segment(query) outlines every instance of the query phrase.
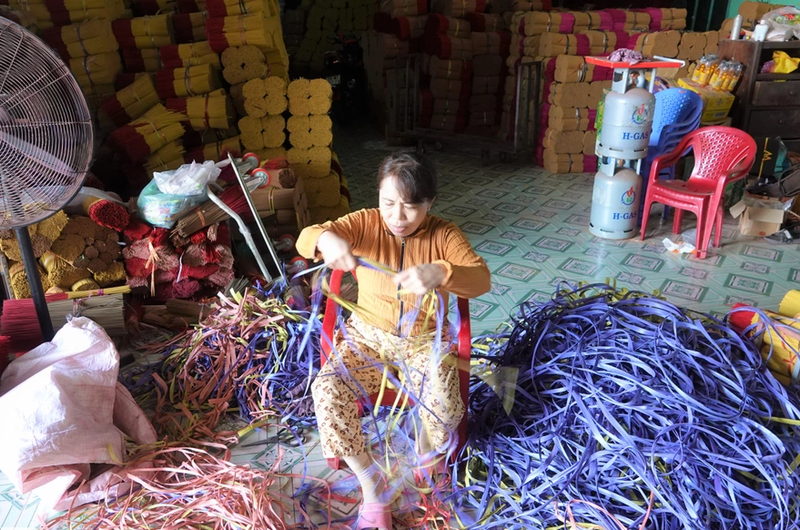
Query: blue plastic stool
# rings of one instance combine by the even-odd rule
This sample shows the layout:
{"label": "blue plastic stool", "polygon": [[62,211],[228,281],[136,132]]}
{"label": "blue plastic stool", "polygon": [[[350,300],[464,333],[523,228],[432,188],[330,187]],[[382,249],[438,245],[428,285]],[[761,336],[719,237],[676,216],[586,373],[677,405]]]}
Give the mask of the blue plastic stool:
{"label": "blue plastic stool", "polygon": [[[672,88],[655,93],[656,104],[654,120],[648,148],[647,157],[643,160],[641,168],[642,184],[641,197],[645,198],[652,162],[656,157],[674,150],[682,138],[699,127],[703,106],[702,98],[696,93],[682,88]],[[661,174],[661,178],[674,179],[674,165]],[[644,206],[644,200],[640,200],[639,221],[640,227]],[[663,216],[666,220],[668,213],[668,207],[665,206]]]}

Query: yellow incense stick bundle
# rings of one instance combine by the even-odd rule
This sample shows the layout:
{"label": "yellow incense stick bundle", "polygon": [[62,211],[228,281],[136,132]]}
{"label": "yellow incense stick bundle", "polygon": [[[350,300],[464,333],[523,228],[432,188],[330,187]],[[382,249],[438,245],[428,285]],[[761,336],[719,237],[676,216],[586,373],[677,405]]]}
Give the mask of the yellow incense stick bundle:
{"label": "yellow incense stick bundle", "polygon": [[231,101],[223,89],[219,89],[204,96],[185,98],[171,98],[166,100],[165,107],[169,110],[180,112],[188,116],[191,127],[198,131],[210,128],[219,129],[228,129],[235,113]]}
{"label": "yellow incense stick bundle", "polygon": [[290,134],[289,138],[293,147],[303,148],[307,149],[316,146],[327,147],[331,145],[333,139],[332,128],[332,121],[328,115],[313,115],[309,116],[292,116],[287,123],[287,128]]}
{"label": "yellow incense stick bundle", "polygon": [[100,19],[83,21],[79,23],[66,26],[49,28],[43,31],[42,38],[66,60],[72,58],[88,56],[112,52],[120,48],[112,30],[111,21]]}
{"label": "yellow incense stick bundle", "polygon": [[290,83],[287,89],[287,94],[289,101],[289,109],[293,116],[306,116],[312,114],[327,114],[330,110],[332,99],[332,89],[330,84],[324,79],[298,79]]}
{"label": "yellow incense stick bundle", "polygon": [[250,80],[266,78],[269,74],[270,70],[263,52],[254,46],[229,47],[222,54],[223,76],[228,83],[233,84],[242,83]]}
{"label": "yellow incense stick bundle", "polygon": [[269,115],[259,118],[248,116],[242,118],[239,122],[239,126],[241,133],[241,140],[244,147],[249,151],[259,151],[266,148],[276,148],[280,147],[285,143],[286,135],[284,130],[285,126],[285,121],[283,116],[277,115],[276,116]]}
{"label": "yellow incense stick bundle", "polygon": [[186,152],[184,159],[187,163],[194,161],[201,162],[206,160],[219,161],[225,159],[228,152],[237,155],[241,154],[241,150],[240,137],[236,137],[230,138],[217,142],[206,144],[200,147]]}
{"label": "yellow incense stick bundle", "polygon": [[147,75],[138,78],[130,85],[117,92],[114,96],[103,102],[102,108],[116,126],[120,127],[141,116],[159,102],[151,76]]}
{"label": "yellow incense stick bundle", "polygon": [[170,45],[174,43],[171,15],[163,15],[139,17],[131,19],[123,19],[115,20],[112,24],[114,35],[122,48],[155,49]]}
{"label": "yellow incense stick bundle", "polygon": [[244,99],[244,109],[249,116],[258,117],[262,117],[266,115],[276,115],[284,113],[288,107],[288,102],[286,96],[287,85],[284,79],[280,77],[273,76],[266,79],[254,79],[249,81],[242,86],[242,95]]}
{"label": "yellow incense stick bundle", "polygon": [[193,43],[179,44],[164,47],[159,50],[162,62],[165,68],[178,68],[205,64],[209,64],[218,68],[220,67],[220,62],[219,55],[213,51],[207,41]]}
{"label": "yellow incense stick bundle", "polygon": [[163,105],[157,104],[141,117],[127,125],[112,132],[109,138],[111,145],[126,156],[129,161],[136,162],[157,151],[168,143],[184,135],[184,129],[180,122],[187,121],[188,117],[184,114],[167,110]]}
{"label": "yellow incense stick bundle", "polygon": [[69,60],[69,67],[81,87],[91,87],[97,85],[110,85],[114,83],[116,77],[123,69],[122,62],[119,55],[116,51],[112,52],[75,58]]}
{"label": "yellow incense stick bundle", "polygon": [[164,171],[176,169],[184,163],[184,157],[185,151],[182,140],[174,140],[168,143],[160,149],[146,158],[143,165],[148,172],[159,171]]}
{"label": "yellow incense stick bundle", "polygon": [[162,99],[178,97],[191,97],[205,94],[221,88],[222,84],[218,70],[209,64],[203,64],[189,67],[163,70],[156,72],[156,89],[158,94]]}

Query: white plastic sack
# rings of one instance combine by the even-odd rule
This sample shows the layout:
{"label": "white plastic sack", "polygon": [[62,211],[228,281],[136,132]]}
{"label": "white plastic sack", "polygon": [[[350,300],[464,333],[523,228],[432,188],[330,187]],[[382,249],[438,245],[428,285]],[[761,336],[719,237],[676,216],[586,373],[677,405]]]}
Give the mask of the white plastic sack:
{"label": "white plastic sack", "polygon": [[[41,499],[40,512],[66,509],[72,501],[76,506],[104,498],[108,487],[121,483],[123,479],[113,467],[100,474],[92,471],[92,464],[119,464],[126,456],[124,433],[140,444],[156,442],[156,433],[144,414],[124,387],[117,382],[119,356],[114,344],[102,328],[88,318],[74,318],[58,331],[52,342],[43,344],[12,362],[5,371],[0,382],[0,424],[2,428],[2,449],[0,453],[0,469],[23,494],[32,492]],[[87,480],[79,492],[75,487]]]}
{"label": "white plastic sack", "polygon": [[761,19],[769,25],[770,31],[765,40],[782,41],[791,34],[800,39],[800,8],[789,6],[776,9],[765,14]]}
{"label": "white plastic sack", "polygon": [[200,164],[194,161],[190,164],[181,165],[178,169],[162,172],[154,172],[153,177],[161,193],[171,195],[187,196],[200,195],[204,194],[207,184],[215,182],[222,170],[212,161],[206,161]]}

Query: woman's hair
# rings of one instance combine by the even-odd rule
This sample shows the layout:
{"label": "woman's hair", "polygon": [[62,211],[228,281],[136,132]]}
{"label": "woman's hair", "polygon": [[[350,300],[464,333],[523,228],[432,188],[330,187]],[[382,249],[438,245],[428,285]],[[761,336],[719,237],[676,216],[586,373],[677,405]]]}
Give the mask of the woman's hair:
{"label": "woman's hair", "polygon": [[437,178],[435,169],[432,164],[421,156],[414,153],[399,152],[394,153],[383,160],[378,171],[378,188],[386,177],[394,177],[399,192],[404,201],[413,204],[418,204],[430,202],[437,196]]}

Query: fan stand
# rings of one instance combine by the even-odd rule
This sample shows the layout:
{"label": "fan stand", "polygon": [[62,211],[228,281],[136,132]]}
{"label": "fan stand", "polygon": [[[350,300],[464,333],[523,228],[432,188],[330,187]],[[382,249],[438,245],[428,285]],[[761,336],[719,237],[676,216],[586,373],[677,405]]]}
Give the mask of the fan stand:
{"label": "fan stand", "polygon": [[30,288],[31,293],[44,342],[48,342],[52,340],[54,332],[44,292],[42,285],[32,244],[27,227],[14,228],[21,254],[24,267]]}

